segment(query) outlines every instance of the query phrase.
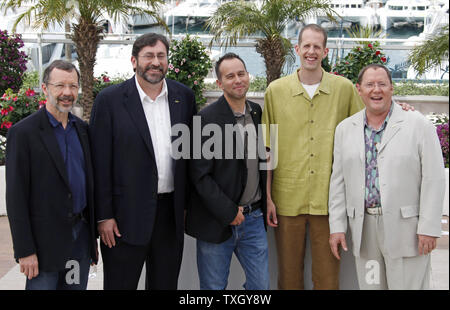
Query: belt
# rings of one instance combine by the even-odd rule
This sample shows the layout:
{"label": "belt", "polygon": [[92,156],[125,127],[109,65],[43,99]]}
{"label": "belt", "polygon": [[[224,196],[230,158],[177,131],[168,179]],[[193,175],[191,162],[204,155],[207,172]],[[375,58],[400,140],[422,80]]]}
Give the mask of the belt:
{"label": "belt", "polygon": [[366,207],[365,210],[367,214],[374,215],[380,215],[384,214],[382,212],[382,208],[381,206],[379,207]]}
{"label": "belt", "polygon": [[243,208],[243,214],[248,214],[260,208],[261,206],[261,200],[258,201],[252,204],[245,205]]}
{"label": "belt", "polygon": [[164,199],[168,199],[173,197],[174,192],[169,192],[167,193],[158,193],[157,195],[157,199],[159,200]]}

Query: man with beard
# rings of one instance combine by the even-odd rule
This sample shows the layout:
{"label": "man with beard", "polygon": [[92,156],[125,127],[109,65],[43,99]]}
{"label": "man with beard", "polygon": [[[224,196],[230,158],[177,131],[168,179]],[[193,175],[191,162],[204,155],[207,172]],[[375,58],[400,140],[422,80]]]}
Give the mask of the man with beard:
{"label": "man with beard", "polygon": [[138,37],[133,46],[131,60],[135,73],[134,77],[118,85],[112,86],[102,91],[96,98],[91,115],[90,130],[95,172],[96,200],[96,218],[101,239],[101,247],[104,266],[104,289],[136,289],[144,262],[146,263],[146,289],[176,289],[182,256],[184,233],[184,212],[187,192],[186,171],[186,161],[182,159],[175,160],[171,155],[171,142],[178,137],[171,135],[171,125],[180,124],[190,126],[196,109],[194,92],[180,83],[165,78],[168,68],[168,58],[169,44],[165,36],[153,33],[149,33]]}
{"label": "man with beard", "polygon": [[64,61],[58,60],[50,64],[44,72],[42,88],[47,100],[45,107],[19,122],[8,131],[6,155],[6,202],[14,249],[14,255],[20,266],[20,270],[27,277],[26,290],[42,289],[55,290],[86,289],[90,262],[97,260],[93,203],[93,174],[90,155],[87,124],[70,113],[78,95],[80,74],[74,65]]}

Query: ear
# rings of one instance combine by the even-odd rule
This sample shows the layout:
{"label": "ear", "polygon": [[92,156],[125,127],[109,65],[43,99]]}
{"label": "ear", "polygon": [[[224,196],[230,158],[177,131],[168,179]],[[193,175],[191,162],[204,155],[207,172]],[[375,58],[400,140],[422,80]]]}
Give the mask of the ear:
{"label": "ear", "polygon": [[295,51],[298,56],[300,56],[300,47],[297,43],[294,47]]}
{"label": "ear", "polygon": [[48,97],[48,91],[47,87],[45,83],[43,83],[41,84],[41,88],[43,91],[45,96]]}
{"label": "ear", "polygon": [[324,51],[324,53],[323,58],[324,58],[328,55],[329,51],[329,48],[325,48]]}
{"label": "ear", "polygon": [[361,87],[357,82],[356,87],[357,90],[359,95],[361,95]]}
{"label": "ear", "polygon": [[222,89],[222,84],[218,78],[216,81],[216,85],[221,89]]}
{"label": "ear", "polygon": [[132,56],[131,58],[131,62],[134,70],[134,72],[137,66],[137,60],[135,56]]}

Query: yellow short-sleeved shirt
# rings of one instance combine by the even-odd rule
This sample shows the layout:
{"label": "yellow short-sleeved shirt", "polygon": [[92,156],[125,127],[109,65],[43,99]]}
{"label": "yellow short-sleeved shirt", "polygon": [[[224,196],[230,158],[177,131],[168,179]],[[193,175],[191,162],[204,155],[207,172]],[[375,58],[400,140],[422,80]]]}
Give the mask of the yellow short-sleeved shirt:
{"label": "yellow short-sleeved shirt", "polygon": [[[300,214],[328,215],[328,200],[329,182],[331,174],[334,136],[335,128],[341,121],[359,111],[364,107],[363,103],[354,86],[348,79],[328,73],[323,71],[322,81],[311,99],[299,81],[297,71],[292,74],[274,81],[268,87],[265,94],[262,122],[265,126],[265,145],[277,153],[274,159],[277,165],[273,173],[272,190],[272,198],[277,208],[277,213],[286,216],[296,216]],[[270,124],[278,124],[277,140],[270,139]]]}

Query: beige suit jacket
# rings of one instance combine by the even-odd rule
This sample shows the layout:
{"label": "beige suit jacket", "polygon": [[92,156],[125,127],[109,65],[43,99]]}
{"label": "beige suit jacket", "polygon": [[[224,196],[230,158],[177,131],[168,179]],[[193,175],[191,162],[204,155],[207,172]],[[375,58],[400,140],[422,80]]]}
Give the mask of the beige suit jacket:
{"label": "beige suit jacket", "polygon": [[[394,108],[378,148],[378,163],[381,204],[382,205],[386,247],[389,256],[393,258],[419,256],[417,234],[439,237],[441,233],[442,206],[445,189],[445,180],[443,158],[435,127],[420,112],[404,111],[394,102]],[[353,244],[353,254],[359,257],[364,216],[366,216],[364,206],[365,182],[365,168],[364,109],[341,122],[336,129],[335,136],[333,169],[330,183],[329,202],[329,213],[330,233],[346,232],[349,223]]]}

